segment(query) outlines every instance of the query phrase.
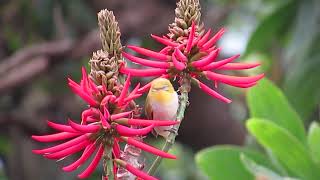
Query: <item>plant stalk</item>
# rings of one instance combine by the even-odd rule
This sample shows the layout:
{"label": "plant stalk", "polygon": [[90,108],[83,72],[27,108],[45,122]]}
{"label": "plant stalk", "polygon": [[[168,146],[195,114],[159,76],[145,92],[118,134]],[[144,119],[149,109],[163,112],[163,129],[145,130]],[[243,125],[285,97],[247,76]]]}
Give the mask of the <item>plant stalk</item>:
{"label": "plant stalk", "polygon": [[[185,111],[189,103],[188,98],[188,93],[190,92],[191,86],[191,79],[186,73],[181,80],[180,83],[180,88],[179,88],[181,95],[180,93],[179,99],[180,103],[178,108],[176,121],[180,121],[181,122],[183,120]],[[180,128],[181,123],[178,123],[172,128],[170,133],[165,143],[162,148],[162,151],[167,152],[171,149],[175,142],[175,139],[178,134],[179,126]],[[148,171],[149,176],[150,175],[154,175],[160,164],[162,159],[160,156],[157,156],[155,160],[153,162]]]}
{"label": "plant stalk", "polygon": [[110,180],[114,180],[115,178],[113,171],[113,167],[112,154],[112,146],[106,145],[107,146],[108,146],[105,150],[103,158],[103,162],[105,177],[109,178],[107,179]]}

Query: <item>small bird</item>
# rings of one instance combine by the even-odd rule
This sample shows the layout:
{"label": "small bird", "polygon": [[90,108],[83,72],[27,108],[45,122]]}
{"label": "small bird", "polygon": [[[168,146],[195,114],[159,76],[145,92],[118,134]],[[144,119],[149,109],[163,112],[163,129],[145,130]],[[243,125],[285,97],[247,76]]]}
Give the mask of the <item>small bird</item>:
{"label": "small bird", "polygon": [[[145,105],[145,113],[148,119],[161,120],[176,120],[177,111],[179,104],[178,95],[171,83],[168,79],[162,78],[157,78],[151,82],[151,87],[147,96],[146,102]],[[154,132],[156,136],[159,135],[165,137],[163,138],[168,138],[168,136],[173,126],[162,126],[160,127],[156,127],[154,128]]]}

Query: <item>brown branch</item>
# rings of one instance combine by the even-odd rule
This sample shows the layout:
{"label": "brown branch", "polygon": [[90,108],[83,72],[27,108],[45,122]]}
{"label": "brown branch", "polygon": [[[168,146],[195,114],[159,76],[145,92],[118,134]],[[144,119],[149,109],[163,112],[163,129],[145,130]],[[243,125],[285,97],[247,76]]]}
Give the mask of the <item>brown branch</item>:
{"label": "brown branch", "polygon": [[44,126],[40,123],[35,123],[35,121],[30,121],[26,119],[22,119],[15,117],[10,113],[6,114],[0,114],[0,127],[8,128],[9,127],[13,125],[19,127],[29,134],[32,134],[42,132],[44,131]]}
{"label": "brown branch", "polygon": [[67,52],[70,48],[72,44],[70,40],[59,40],[57,41],[42,43],[30,46],[17,51],[17,52],[8,58],[3,60],[1,64],[0,65],[0,75],[2,76],[13,68],[17,66],[21,66],[21,64],[26,62],[27,60],[39,55],[46,56],[46,55],[51,56]]}
{"label": "brown branch", "polygon": [[2,77],[0,80],[0,93],[5,92],[13,88],[20,86],[22,82],[25,83],[29,82],[35,77],[43,72],[49,68],[51,61],[59,59],[63,60],[67,57],[74,58],[79,58],[88,55],[95,50],[99,48],[99,38],[98,34],[96,30],[91,32],[80,41],[72,41],[68,39],[60,40],[33,45],[19,50],[14,54],[6,59],[4,59],[0,65],[0,76]]}
{"label": "brown branch", "polygon": [[6,91],[7,90],[13,87],[18,86],[22,83],[26,82],[28,80],[32,80],[34,77],[47,69],[47,68],[49,64],[49,60],[47,57],[43,56],[38,56],[30,60],[22,65],[18,66],[17,66],[0,79],[0,92]]}

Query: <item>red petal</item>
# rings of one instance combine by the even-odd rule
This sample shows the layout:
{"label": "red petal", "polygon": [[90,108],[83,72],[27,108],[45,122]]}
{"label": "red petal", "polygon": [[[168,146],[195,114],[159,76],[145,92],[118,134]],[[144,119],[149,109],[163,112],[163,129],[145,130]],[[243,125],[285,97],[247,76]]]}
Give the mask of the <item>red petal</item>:
{"label": "red petal", "polygon": [[87,146],[87,147],[83,153],[80,158],[71,164],[62,168],[64,171],[68,172],[76,170],[76,169],[87,161],[96,149],[97,148],[95,144],[94,143],[89,146]]}
{"label": "red petal", "polygon": [[241,88],[248,88],[253,86],[257,84],[255,81],[254,83],[244,84],[232,84],[232,86],[233,86]]}
{"label": "red petal", "polygon": [[180,61],[185,63],[189,60],[188,59],[180,50],[181,49],[176,48],[174,52],[174,54],[179,61],[180,59]]}
{"label": "red petal", "polygon": [[229,99],[223,96],[212,89],[201,82],[197,80],[198,84],[199,84],[199,88],[203,90],[205,92],[211,96],[216,98],[222,101],[227,103],[231,103],[232,101]]}
{"label": "red petal", "polygon": [[46,158],[51,159],[60,159],[75,153],[80,151],[86,147],[86,146],[90,144],[90,141],[88,140],[86,140],[82,142],[70,147],[65,149],[58,152],[54,152],[54,153],[44,155]]}
{"label": "red petal", "polygon": [[227,75],[219,74],[212,72],[208,71],[204,71],[205,74],[209,79],[214,80],[220,81],[231,85],[234,84],[247,84],[256,82],[265,76],[263,75],[265,74],[260,74],[255,76],[247,77],[243,77],[231,76]]}
{"label": "red petal", "polygon": [[127,143],[137,147],[143,150],[156,155],[159,156],[164,157],[162,158],[176,159],[176,156],[170,154],[162,151],[156,148],[139,141],[129,137],[130,138],[123,137],[119,137],[123,140],[127,142]]}
{"label": "red petal", "polygon": [[119,143],[117,139],[114,139],[113,150],[113,151],[115,158],[120,158],[120,154],[121,152]]}
{"label": "red petal", "polygon": [[47,121],[48,126],[56,130],[64,132],[79,133],[79,132],[75,130],[71,127],[67,125],[58,124],[50,121]]}
{"label": "red petal", "polygon": [[118,133],[122,136],[135,136],[140,135],[142,136],[147,134],[151,132],[154,126],[153,124],[144,128],[136,129],[131,128],[121,125],[116,125],[116,127],[115,127]]}
{"label": "red petal", "polygon": [[164,61],[166,61],[170,60],[170,56],[165,55],[151,50],[135,46],[132,46],[131,45],[127,46],[127,47],[140,54],[153,58]]}
{"label": "red petal", "polygon": [[102,144],[101,146],[100,144],[100,146],[95,156],[90,164],[82,173],[78,175],[78,179],[79,178],[83,179],[89,177],[91,175],[98,165],[102,157],[104,149]]}
{"label": "red petal", "polygon": [[129,73],[127,78],[124,84],[123,88],[119,97],[118,98],[118,105],[122,105],[123,101],[125,97],[128,93],[128,90],[131,83],[131,77],[130,73]]}
{"label": "red petal", "polygon": [[234,56],[233,56],[229,58],[225,59],[215,62],[213,62],[204,67],[200,67],[200,69],[204,71],[209,70],[220,68],[220,67],[225,65],[233,61],[239,57],[241,55],[236,55]]}
{"label": "red petal", "polygon": [[98,110],[95,108],[91,108],[83,111],[81,117],[82,121],[81,124],[86,124],[86,123],[88,119],[88,118],[92,116],[92,118],[94,117],[98,118],[96,117],[99,117],[99,110]]}
{"label": "red petal", "polygon": [[116,114],[111,115],[111,120],[116,120],[117,119],[126,117],[132,113],[132,111],[127,111],[129,112],[124,112]]}
{"label": "red petal", "polygon": [[128,119],[128,125],[132,125],[147,126],[154,124],[154,126],[169,126],[174,125],[180,123],[179,121],[169,120],[153,120],[137,119]]}
{"label": "red petal", "polygon": [[219,69],[224,70],[238,70],[249,69],[254,68],[261,65],[259,64],[261,63],[229,63],[224,65],[220,67],[219,68]]}
{"label": "red petal", "polygon": [[163,44],[167,46],[170,46],[175,47],[179,45],[180,44],[170,41],[172,40],[166,39],[165,39],[161,37],[154,35],[151,34],[152,38],[159,42],[159,43]]}
{"label": "red petal", "polygon": [[33,153],[39,154],[52,153],[63,150],[64,149],[65,149],[78,144],[85,140],[87,140],[87,135],[83,135],[81,136],[80,136],[76,138],[61,144],[51,147],[39,150],[32,150]]}
{"label": "red petal", "polygon": [[199,60],[192,62],[192,66],[197,67],[202,67],[207,65],[214,61],[218,55],[220,50],[220,48],[217,49],[213,51],[207,56]]}
{"label": "red petal", "polygon": [[110,115],[106,107],[104,107],[104,116],[101,112],[100,115],[100,117],[101,123],[104,129],[109,129],[111,127],[109,123],[108,122],[109,117]]}
{"label": "red petal", "polygon": [[146,66],[157,68],[166,69],[170,67],[169,63],[165,62],[154,61],[141,58],[133,56],[133,55],[123,52],[122,51],[122,55],[126,58],[135,63],[136,63]]}
{"label": "red petal", "polygon": [[68,83],[70,88],[72,88],[70,89],[85,101],[91,106],[98,106],[98,102],[97,102],[88,94],[79,87],[79,85],[75,86],[74,83],[70,82],[71,81],[73,80],[69,79],[69,83]]}
{"label": "red petal", "polygon": [[183,63],[177,60],[175,56],[175,52],[172,56],[172,60],[175,67],[177,69],[181,71],[184,69],[185,69],[186,65]]}
{"label": "red petal", "polygon": [[168,46],[164,48],[159,52],[159,53],[167,55],[172,48],[173,47]]}
{"label": "red petal", "polygon": [[189,53],[192,47],[192,43],[194,39],[195,33],[195,29],[196,31],[194,20],[192,23],[191,29],[188,40],[186,48],[186,52]]}
{"label": "red petal", "polygon": [[151,82],[149,82],[149,83],[145,85],[138,90],[138,93],[142,94],[149,90],[151,86]]}
{"label": "red petal", "polygon": [[49,142],[63,140],[71,138],[77,136],[81,135],[81,133],[74,133],[66,132],[62,132],[60,133],[53,134],[47,135],[37,136],[33,135],[32,137],[33,139],[38,141],[41,142]]}
{"label": "red petal", "polygon": [[212,38],[203,45],[202,50],[204,50],[208,49],[213,46],[222,35],[223,35],[225,31],[226,30],[222,28],[222,29],[215,34]]}
{"label": "red petal", "polygon": [[90,93],[88,85],[88,79],[86,70],[83,66],[82,68],[82,78],[81,83],[82,81],[82,86],[83,90],[87,93]]}
{"label": "red petal", "polygon": [[200,39],[198,43],[198,47],[202,47],[208,39],[209,38],[211,33],[211,29],[209,29],[205,35]]}
{"label": "red petal", "polygon": [[100,130],[100,126],[98,125],[81,125],[76,123],[69,119],[68,122],[71,127],[76,130],[84,133],[95,133],[99,131]]}
{"label": "red petal", "polygon": [[132,76],[146,77],[151,76],[159,76],[164,74],[168,71],[165,69],[157,69],[153,68],[145,69],[135,69],[122,67],[120,70],[121,73],[128,74],[130,73]]}
{"label": "red petal", "polygon": [[136,176],[143,179],[144,180],[158,180],[157,178],[153,177],[142,171],[134,167],[128,163],[127,163],[125,168],[130,172]]}
{"label": "red petal", "polygon": [[128,103],[134,99],[135,99],[141,96],[143,94],[133,94],[135,95],[130,95],[126,98],[124,99],[124,103]]}

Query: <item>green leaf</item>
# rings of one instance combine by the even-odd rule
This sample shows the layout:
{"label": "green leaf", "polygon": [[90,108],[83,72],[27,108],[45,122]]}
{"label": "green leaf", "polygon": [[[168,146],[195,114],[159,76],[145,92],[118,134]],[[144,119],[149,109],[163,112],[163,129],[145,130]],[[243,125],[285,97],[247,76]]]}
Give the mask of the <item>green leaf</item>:
{"label": "green leaf", "polygon": [[8,141],[8,137],[2,136],[0,136],[0,154],[5,155],[6,155],[10,152],[11,148],[11,145],[9,139]]}
{"label": "green leaf", "polygon": [[266,148],[270,149],[278,158],[282,164],[284,164],[290,172],[290,173],[303,179],[310,180],[320,180],[320,172],[312,158],[303,144],[295,137],[287,130],[268,120],[255,118],[251,118],[253,119],[248,120],[246,125],[249,131],[257,140],[261,144]]}
{"label": "green leaf", "polygon": [[308,133],[308,140],[309,148],[310,148],[314,158],[319,164],[320,162],[320,127],[318,123],[314,122],[311,123]]}
{"label": "green leaf", "polygon": [[242,148],[235,146],[221,145],[223,146],[217,146],[205,149],[196,154],[196,162],[199,168],[208,176],[210,180],[253,180],[254,178],[244,166],[241,162],[240,158],[240,154],[244,154],[254,160],[269,167],[271,167],[266,157],[259,153],[254,151]]}
{"label": "green leaf", "polygon": [[287,2],[282,5],[282,6],[278,8],[270,15],[263,19],[252,34],[247,45],[245,53],[245,56],[251,53],[256,52],[265,52],[268,48],[272,46],[274,40],[279,38],[282,34],[281,32],[285,31],[289,28],[291,24],[293,19],[292,17],[295,16],[297,3],[296,1],[287,1]]}
{"label": "green leaf", "polygon": [[272,121],[281,127],[285,128],[287,130],[298,139],[302,142],[306,144],[306,135],[302,121],[298,115],[291,106],[288,102],[286,98],[278,87],[275,86],[271,81],[265,78],[260,81],[258,85],[250,89],[247,95],[247,100],[250,111],[251,117],[262,118],[268,119],[268,120]]}
{"label": "green leaf", "polygon": [[264,179],[281,180],[297,180],[296,178],[284,177],[283,177],[275,172],[271,170],[270,169],[258,164],[251,159],[246,156],[243,154],[242,153],[240,157],[242,162],[249,171],[254,175],[256,179]]}

